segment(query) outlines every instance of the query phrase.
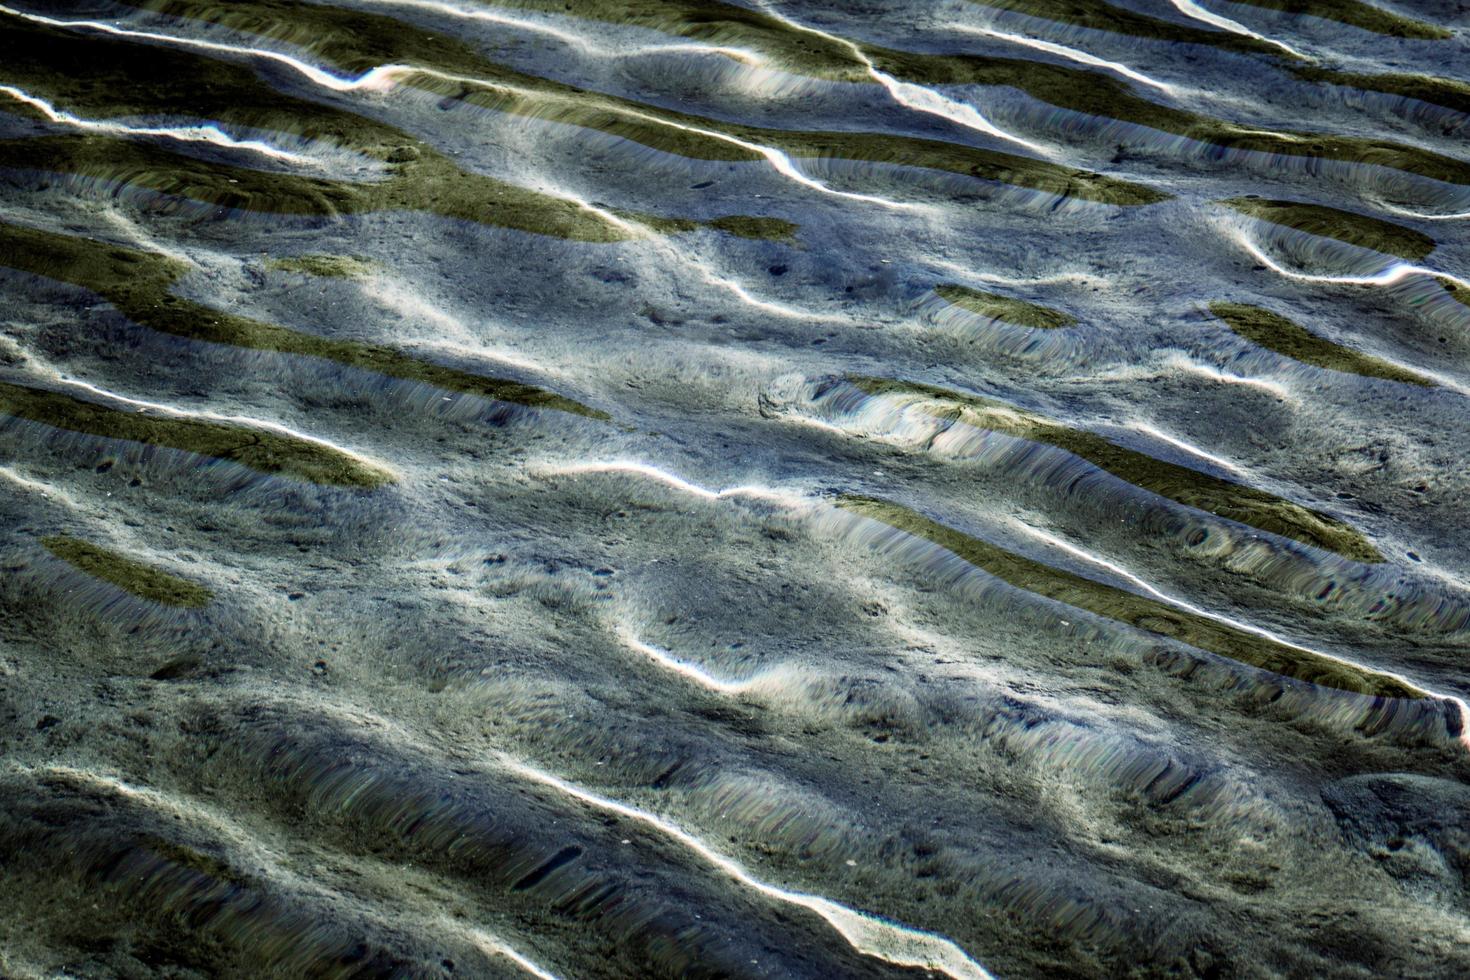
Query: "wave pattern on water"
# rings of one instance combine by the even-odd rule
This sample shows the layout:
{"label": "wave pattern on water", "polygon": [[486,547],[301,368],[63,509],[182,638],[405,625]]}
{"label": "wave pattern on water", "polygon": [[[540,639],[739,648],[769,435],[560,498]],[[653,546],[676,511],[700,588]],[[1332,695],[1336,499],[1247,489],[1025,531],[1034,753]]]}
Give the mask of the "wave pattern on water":
{"label": "wave pattern on water", "polygon": [[0,976],[667,977],[1470,975],[1470,710],[1470,468],[1470,23],[1449,4],[1256,0],[871,0],[242,0],[5,0],[0,23]]}

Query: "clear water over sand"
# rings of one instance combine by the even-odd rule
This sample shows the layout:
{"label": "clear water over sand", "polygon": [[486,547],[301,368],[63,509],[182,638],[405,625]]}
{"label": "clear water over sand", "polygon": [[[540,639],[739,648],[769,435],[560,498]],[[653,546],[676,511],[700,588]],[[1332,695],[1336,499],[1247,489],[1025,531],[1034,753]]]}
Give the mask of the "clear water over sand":
{"label": "clear water over sand", "polygon": [[753,3],[447,0],[4,2],[0,24],[0,977],[659,977],[1463,976],[1470,973],[1470,746],[1465,730],[1470,648],[1470,11],[1456,1],[960,0]]}

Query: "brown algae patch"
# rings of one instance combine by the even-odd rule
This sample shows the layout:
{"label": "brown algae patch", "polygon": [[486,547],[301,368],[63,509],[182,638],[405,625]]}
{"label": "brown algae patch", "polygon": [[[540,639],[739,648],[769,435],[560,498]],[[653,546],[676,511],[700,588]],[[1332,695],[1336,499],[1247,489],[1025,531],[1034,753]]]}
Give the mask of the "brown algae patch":
{"label": "brown algae patch", "polygon": [[871,396],[895,395],[921,398],[915,407],[935,417],[1062,449],[1133,485],[1190,507],[1335,553],[1355,561],[1375,563],[1384,561],[1383,556],[1359,531],[1330,515],[1310,510],[1280,497],[1119,446],[1096,434],[1076,429],[997,401],[920,383],[849,375],[848,382]]}
{"label": "brown algae patch", "polygon": [[1075,325],[1077,320],[1069,314],[1036,304],[955,284],[943,284],[935,287],[935,293],[947,302],[990,319],[1000,320],[1026,327],[1045,329],[1060,329]]}
{"label": "brown algae patch", "polygon": [[174,295],[170,289],[188,271],[182,264],[163,255],[0,222],[0,265],[70,283],[99,294],[135,323],[160,332],[203,342],[317,358],[403,380],[420,382],[448,390],[540,409],[553,409],[603,421],[608,414],[541,388],[514,381],[478,375],[425,361],[381,345],[323,337],[231,314]]}
{"label": "brown algae patch", "polygon": [[91,576],[104,581],[145,600],[179,608],[199,608],[209,604],[214,593],[206,587],[77,538],[64,535],[46,537],[41,542],[51,553]]}
{"label": "brown algae patch", "polygon": [[1240,303],[1218,301],[1210,304],[1211,312],[1227,324],[1232,331],[1250,342],[1298,362],[1329,370],[1427,387],[1435,387],[1434,381],[1412,371],[1318,337],[1287,318],[1262,308]]}
{"label": "brown algae patch", "polygon": [[305,274],[323,278],[364,279],[379,271],[381,267],[378,263],[353,256],[344,256],[324,254],[311,254],[282,258],[270,259],[266,264],[269,269]]}
{"label": "brown algae patch", "polygon": [[1285,644],[1182,609],[1046,565],[938,523],[906,507],[883,499],[845,494],[836,502],[839,508],[879,522],[942,547],[968,563],[1020,589],[1271,672],[1325,687],[1371,696],[1413,699],[1428,698],[1430,694],[1394,678]]}
{"label": "brown algae patch", "polygon": [[322,485],[372,489],[393,481],[391,473],[335,447],[261,428],[171,414],[151,409],[113,407],[42,388],[0,382],[0,413],[57,428],[99,437],[166,447],[239,464],[263,474],[276,475]]}
{"label": "brown algae patch", "polygon": [[1413,19],[1360,0],[1233,0],[1248,5],[1293,14],[1331,20],[1381,35],[1426,40],[1441,40],[1454,37],[1450,31],[1442,27]]}
{"label": "brown algae patch", "polygon": [[1246,196],[1218,202],[1254,218],[1321,237],[1328,237],[1355,246],[1416,261],[1428,256],[1436,247],[1435,239],[1422,232],[1380,219],[1321,205]]}

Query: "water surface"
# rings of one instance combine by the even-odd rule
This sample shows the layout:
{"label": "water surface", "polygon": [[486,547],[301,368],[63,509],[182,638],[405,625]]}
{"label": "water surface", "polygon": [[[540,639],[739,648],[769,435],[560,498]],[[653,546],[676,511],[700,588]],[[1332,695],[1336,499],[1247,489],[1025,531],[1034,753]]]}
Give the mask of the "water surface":
{"label": "water surface", "polygon": [[870,0],[861,3],[548,0],[158,0],[58,3],[4,0],[0,24],[0,976],[651,977],[1460,976],[1470,974],[1470,743],[1465,732],[1470,646],[1470,14],[1456,1]]}

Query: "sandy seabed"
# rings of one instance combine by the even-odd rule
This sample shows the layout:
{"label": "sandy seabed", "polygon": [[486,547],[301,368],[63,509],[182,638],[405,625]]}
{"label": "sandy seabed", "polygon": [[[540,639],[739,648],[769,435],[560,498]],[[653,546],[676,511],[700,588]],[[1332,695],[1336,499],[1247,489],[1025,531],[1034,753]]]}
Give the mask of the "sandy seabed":
{"label": "sandy seabed", "polygon": [[1470,11],[1457,1],[869,0],[859,3],[540,0],[6,2],[0,29],[0,978],[59,977],[1458,977],[1470,975],[1470,680],[1470,153]]}

